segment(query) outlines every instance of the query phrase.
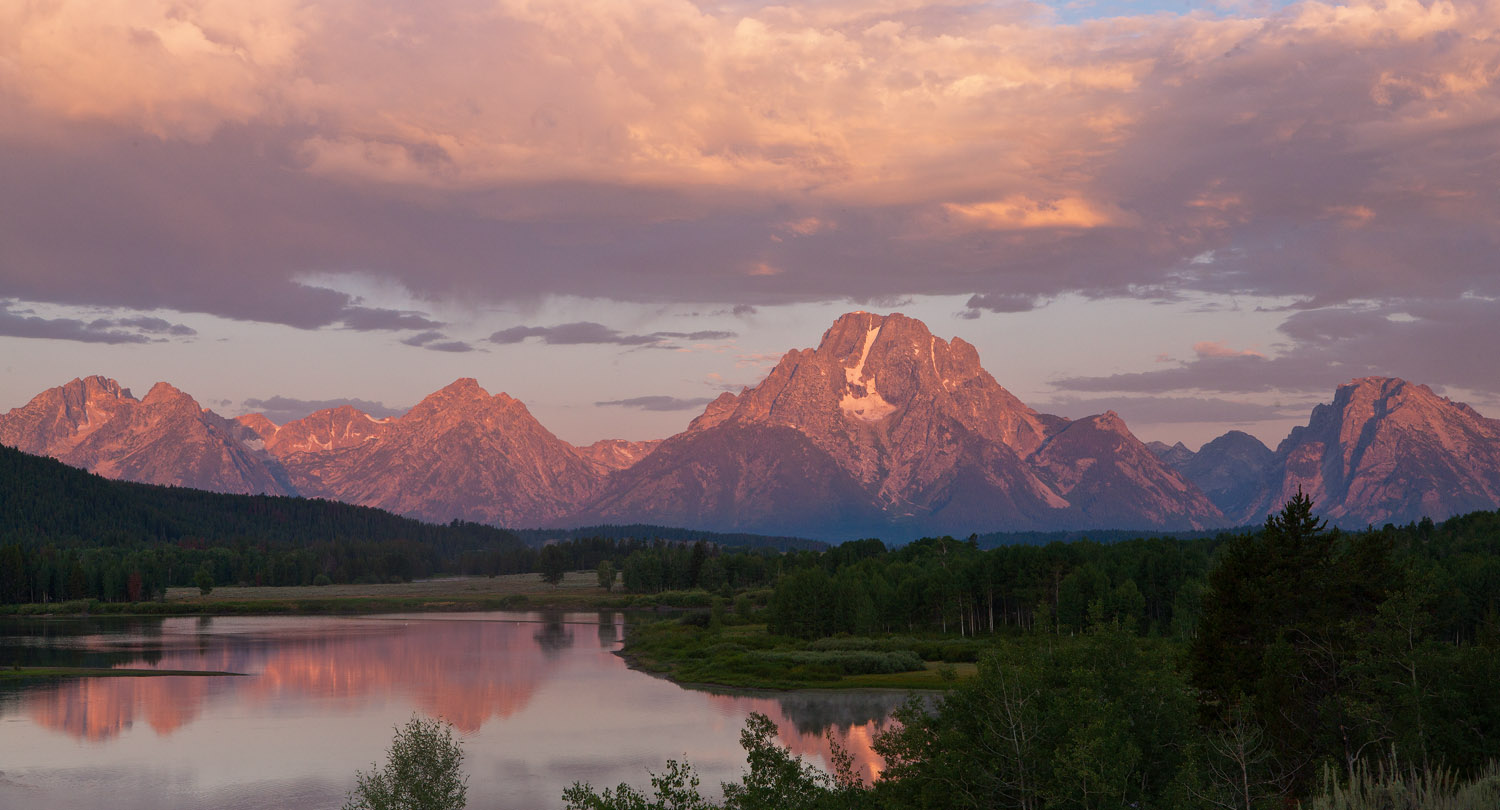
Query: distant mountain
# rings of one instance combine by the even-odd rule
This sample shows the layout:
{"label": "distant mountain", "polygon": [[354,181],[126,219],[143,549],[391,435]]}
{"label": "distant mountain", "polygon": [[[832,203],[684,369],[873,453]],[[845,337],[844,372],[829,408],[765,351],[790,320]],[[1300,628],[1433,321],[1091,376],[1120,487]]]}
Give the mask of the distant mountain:
{"label": "distant mountain", "polygon": [[1195,454],[1180,441],[1170,445],[1160,441],[1146,442],[1146,447],[1163,462],[1174,469],[1179,469],[1183,463],[1192,458]]}
{"label": "distant mountain", "polygon": [[586,446],[574,448],[577,453],[592,464],[602,474],[632,466],[655,450],[662,440],[634,441],[615,439],[605,439]]}
{"label": "distant mountain", "polygon": [[761,383],[738,394],[722,393],[676,437],[640,442],[612,439],[577,448],[549,433],[519,401],[463,378],[432,394],[403,416],[381,419],[344,405],[278,426],[259,413],[225,420],[164,382],[140,401],[112,380],[92,376],[49,390],[0,418],[0,442],[116,478],[236,493],[294,494],[372,506],[438,523],[456,519],[517,527],[649,524],[722,532],[813,538],[1097,530],[1190,531],[1259,522],[1301,487],[1315,498],[1322,513],[1347,526],[1435,517],[1500,506],[1500,423],[1400,379],[1367,378],[1350,382],[1272,452],[1251,435],[1232,430],[1194,452],[1181,444],[1141,443],[1114,412],[1073,420],[1033,411],[981,367],[976,349],[960,339],[942,340],[911,317],[854,312],[836,319],[816,348],[789,351]]}
{"label": "distant mountain", "polygon": [[1180,530],[1202,529],[1223,524],[1223,515],[1195,486],[1160,461],[1145,445],[1133,436],[1118,415],[1111,411],[1062,425],[1029,459],[1071,502],[1070,510],[1077,515],[1052,524],[1071,528],[1150,527]]}
{"label": "distant mountain", "polygon": [[24,406],[0,417],[0,443],[29,453],[47,455],[106,477],[149,483],[176,485],[221,492],[255,494],[292,494],[295,490],[278,463],[254,446],[255,435],[247,428],[202,408],[189,396],[166,383],[157,383],[142,401],[114,381],[93,375],[41,393]]}
{"label": "distant mountain", "polygon": [[1435,520],[1500,505],[1500,421],[1484,417],[1468,406],[1434,394],[1428,387],[1393,378],[1365,377],[1338,387],[1332,403],[1315,406],[1307,426],[1295,428],[1277,449],[1267,469],[1259,496],[1239,518],[1258,522],[1301,489],[1313,499],[1317,512],[1345,526],[1410,522],[1426,516]]}
{"label": "distant mountain", "polygon": [[838,318],[816,349],[789,351],[763,382],[739,395],[722,394],[683,433],[667,439],[641,463],[610,476],[600,495],[577,514],[587,520],[681,524],[762,532],[905,535],[1015,528],[1122,526],[1201,528],[1222,521],[1221,513],[1200,493],[1151,454],[1113,413],[1075,422],[1033,411],[1004,389],[980,365],[976,350],[963,341],[935,338],[921,322],[896,314],[882,317],[861,311]]}
{"label": "distant mountain", "polygon": [[465,377],[432,394],[402,416],[380,421],[349,406],[321,411],[282,426],[263,438],[266,450],[283,465],[299,493],[362,504],[438,522],[459,519],[509,526],[536,525],[558,519],[598,489],[600,462],[589,459],[545,429],[520,402],[502,393],[492,396],[473,380]]}
{"label": "distant mountain", "polygon": [[1265,472],[1273,460],[1274,453],[1255,437],[1241,431],[1230,431],[1204,445],[1196,454],[1179,443],[1159,456],[1201,490],[1221,511],[1230,516],[1242,516],[1263,498]]}

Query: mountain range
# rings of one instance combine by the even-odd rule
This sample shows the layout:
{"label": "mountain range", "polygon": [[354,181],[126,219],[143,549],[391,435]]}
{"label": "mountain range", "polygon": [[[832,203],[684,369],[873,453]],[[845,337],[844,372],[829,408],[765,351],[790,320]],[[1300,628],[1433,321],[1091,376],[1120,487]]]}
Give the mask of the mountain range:
{"label": "mountain range", "polygon": [[434,522],[458,519],[514,527],[644,523],[721,531],[837,538],[1096,528],[1190,530],[1257,522],[1301,487],[1334,522],[1350,526],[1431,518],[1500,505],[1500,423],[1418,385],[1391,378],[1363,378],[1347,383],[1273,451],[1250,435],[1233,430],[1198,449],[1139,441],[1115,412],[1073,420],[1034,411],[1005,389],[981,366],[976,348],[960,339],[940,340],[915,318],[857,312],[839,317],[815,348],[789,351],[759,385],[716,398],[681,434],[657,441],[606,440],[578,448],[554,436],[517,400],[463,378],[430,395],[402,416],[380,419],[345,405],[280,425],[257,413],[226,420],[165,382],[139,400],[113,380],[88,376],[44,392],[0,418],[0,443],[115,478],[225,492],[301,495],[376,507]]}

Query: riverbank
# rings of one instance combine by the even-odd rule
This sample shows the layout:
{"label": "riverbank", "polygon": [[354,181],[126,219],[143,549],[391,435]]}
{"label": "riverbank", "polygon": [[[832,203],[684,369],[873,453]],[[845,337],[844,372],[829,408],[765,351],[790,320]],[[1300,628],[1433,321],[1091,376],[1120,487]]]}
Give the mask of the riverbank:
{"label": "riverbank", "polygon": [[709,608],[713,598],[705,591],[671,591],[654,594],[630,594],[602,589],[593,571],[568,572],[560,584],[550,586],[535,573],[490,577],[456,577],[398,583],[281,587],[220,587],[205,595],[196,588],[170,588],[161,600],[138,602],[104,602],[93,600],[0,606],[0,616],[99,615],[128,616],[197,615],[334,615],[403,612],[457,612],[507,610],[631,610]]}
{"label": "riverbank", "polygon": [[971,639],[920,639],[908,637],[822,639],[810,642],[770,635],[763,624],[716,625],[691,621],[664,620],[630,628],[620,654],[634,668],[656,674],[684,686],[791,690],[820,689],[866,689],[945,690],[977,673],[974,662],[981,643]]}

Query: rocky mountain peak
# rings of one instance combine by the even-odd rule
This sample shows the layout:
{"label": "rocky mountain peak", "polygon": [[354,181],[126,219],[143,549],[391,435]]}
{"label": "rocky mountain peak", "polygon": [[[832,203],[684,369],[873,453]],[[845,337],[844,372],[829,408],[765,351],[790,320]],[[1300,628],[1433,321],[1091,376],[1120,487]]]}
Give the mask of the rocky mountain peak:
{"label": "rocky mountain peak", "polygon": [[269,441],[278,432],[278,426],[262,413],[251,413],[236,417],[234,421],[247,428],[263,441]]}
{"label": "rocky mountain peak", "polygon": [[[1009,526],[1208,525],[1223,517],[1204,497],[1150,454],[1113,412],[1077,422],[1037,413],[1004,389],[981,365],[977,349],[961,339],[938,339],[921,321],[901,315],[852,312],[835,320],[814,349],[789,350],[761,383],[738,394],[719,396],[685,432],[667,440],[640,464],[613,476],[590,511],[605,522],[670,521],[692,508],[685,495],[693,492],[716,516],[757,514],[756,520],[825,522],[841,510],[845,520],[885,521],[929,531],[973,531],[975,526],[993,526],[1001,513]],[[808,499],[813,482],[801,479],[815,469],[822,495]],[[1040,449],[1071,427],[1071,433],[1042,458]],[[752,492],[777,493],[752,504]]]}
{"label": "rocky mountain peak", "polygon": [[267,449],[278,455],[338,450],[360,445],[386,432],[390,423],[386,420],[379,420],[352,406],[346,404],[315,412],[301,419],[295,420],[275,430],[273,436],[265,440]]}
{"label": "rocky mountain peak", "polygon": [[169,383],[163,381],[155,384],[141,401],[141,405],[154,406],[172,404],[191,404],[193,408],[198,408],[196,401],[190,396]]}
{"label": "rocky mountain peak", "polygon": [[1233,518],[1243,515],[1248,507],[1260,496],[1265,472],[1272,462],[1274,453],[1255,436],[1233,429],[1203,445],[1197,453],[1188,452],[1180,443],[1161,457],[1164,463],[1176,470],[1196,486],[1222,511]]}
{"label": "rocky mountain peak", "polygon": [[487,399],[491,395],[479,384],[475,378],[464,377],[458,379],[428,396],[427,399],[439,398],[452,400]]}
{"label": "rocky mountain peak", "polygon": [[63,386],[64,391],[77,391],[84,398],[90,400],[103,398],[108,399],[134,399],[129,389],[124,388],[115,380],[99,375],[94,375],[84,378],[76,378]]}
{"label": "rocky mountain peak", "polygon": [[883,316],[866,312],[855,312],[839,317],[823,336],[816,349],[789,351],[763,382],[738,396],[732,415],[719,417],[730,403],[722,398],[711,407],[717,414],[706,421],[712,424],[724,421],[787,426],[805,433],[816,443],[836,453],[852,443],[868,450],[876,443],[927,434],[933,419],[959,422],[965,430],[1003,443],[1023,455],[1040,446],[1048,431],[1044,420],[998,384],[980,365],[975,347],[957,338],[950,341],[935,337],[921,321],[896,313]]}
{"label": "rocky mountain peak", "polygon": [[629,468],[651,453],[663,440],[634,441],[619,439],[603,439],[586,446],[575,448],[579,456],[587,461],[602,474]]}
{"label": "rocky mountain peak", "polygon": [[1180,441],[1170,445],[1160,441],[1146,442],[1146,447],[1166,465],[1180,471],[1182,465],[1194,457],[1195,453]]}
{"label": "rocky mountain peak", "polygon": [[1426,387],[1397,378],[1365,377],[1339,386],[1331,403],[1316,405],[1306,426],[1295,428],[1278,448],[1265,493],[1246,517],[1259,517],[1301,488],[1317,503],[1325,504],[1328,517],[1348,525],[1410,520],[1426,516],[1438,518],[1478,508],[1492,508],[1500,499],[1500,422],[1483,417],[1468,406],[1439,396]]}
{"label": "rocky mountain peak", "polygon": [[729,418],[733,413],[739,399],[734,393],[724,392],[706,406],[705,411],[690,422],[687,431],[691,432],[706,429],[714,426]]}
{"label": "rocky mountain peak", "polygon": [[453,422],[474,418],[515,418],[524,414],[530,418],[523,404],[502,392],[492,396],[472,378],[461,378],[424,398],[405,415],[396,421],[406,424]]}
{"label": "rocky mountain peak", "polygon": [[137,400],[114,380],[96,376],[76,380],[41,394],[25,406],[0,417],[0,441],[28,452],[47,455],[105,476],[149,483],[171,484],[226,492],[283,494],[291,491],[274,466],[243,441],[250,436],[245,428],[200,407],[194,399],[166,382],[157,383],[143,400]]}

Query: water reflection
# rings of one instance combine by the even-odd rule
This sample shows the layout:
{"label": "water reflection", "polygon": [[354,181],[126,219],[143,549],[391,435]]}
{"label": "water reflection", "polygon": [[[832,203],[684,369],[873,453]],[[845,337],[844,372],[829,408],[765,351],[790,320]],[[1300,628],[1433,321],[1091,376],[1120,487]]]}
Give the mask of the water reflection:
{"label": "water reflection", "polygon": [[[900,693],[715,694],[694,692],[628,669],[616,655],[625,617],[606,612],[582,614],[485,614],[366,617],[242,617],[0,622],[0,663],[232,671],[242,677],[93,678],[9,685],[0,697],[0,806],[145,808],[338,805],[355,771],[381,755],[393,726],[414,712],[445,718],[461,732],[468,754],[474,807],[558,807],[561,789],[575,780],[646,785],[648,769],[684,755],[696,765],[706,787],[738,777],[744,764],[737,734],[749,712],[760,711],[776,722],[783,745],[825,767],[831,762],[829,736],[848,750],[860,775],[872,780],[882,766],[871,745],[889,712],[904,700]],[[110,786],[108,774],[131,776]]]}
{"label": "water reflection", "polygon": [[888,725],[890,714],[907,700],[905,693],[889,691],[854,692],[793,692],[770,695],[758,694],[715,694],[709,698],[724,711],[742,714],[757,711],[767,715],[777,726],[779,739],[790,751],[828,767],[832,762],[832,739],[850,755],[855,773],[868,784],[878,777],[884,766],[883,760],[874,751],[874,737]]}
{"label": "water reflection", "polygon": [[554,663],[557,653],[571,645],[572,628],[558,615],[541,621],[363,620],[311,620],[291,631],[274,619],[221,618],[216,621],[176,617],[136,626],[132,632],[79,636],[74,643],[87,652],[116,648],[137,638],[143,647],[136,656],[118,656],[112,667],[246,673],[248,678],[161,677],[76,679],[33,691],[23,703],[37,724],[95,741],[113,738],[142,716],[157,733],[168,734],[197,717],[206,701],[229,693],[241,703],[269,704],[298,698],[340,703],[351,711],[373,698],[408,697],[426,714],[445,718],[461,731],[475,732],[490,718],[506,718],[525,706]]}

